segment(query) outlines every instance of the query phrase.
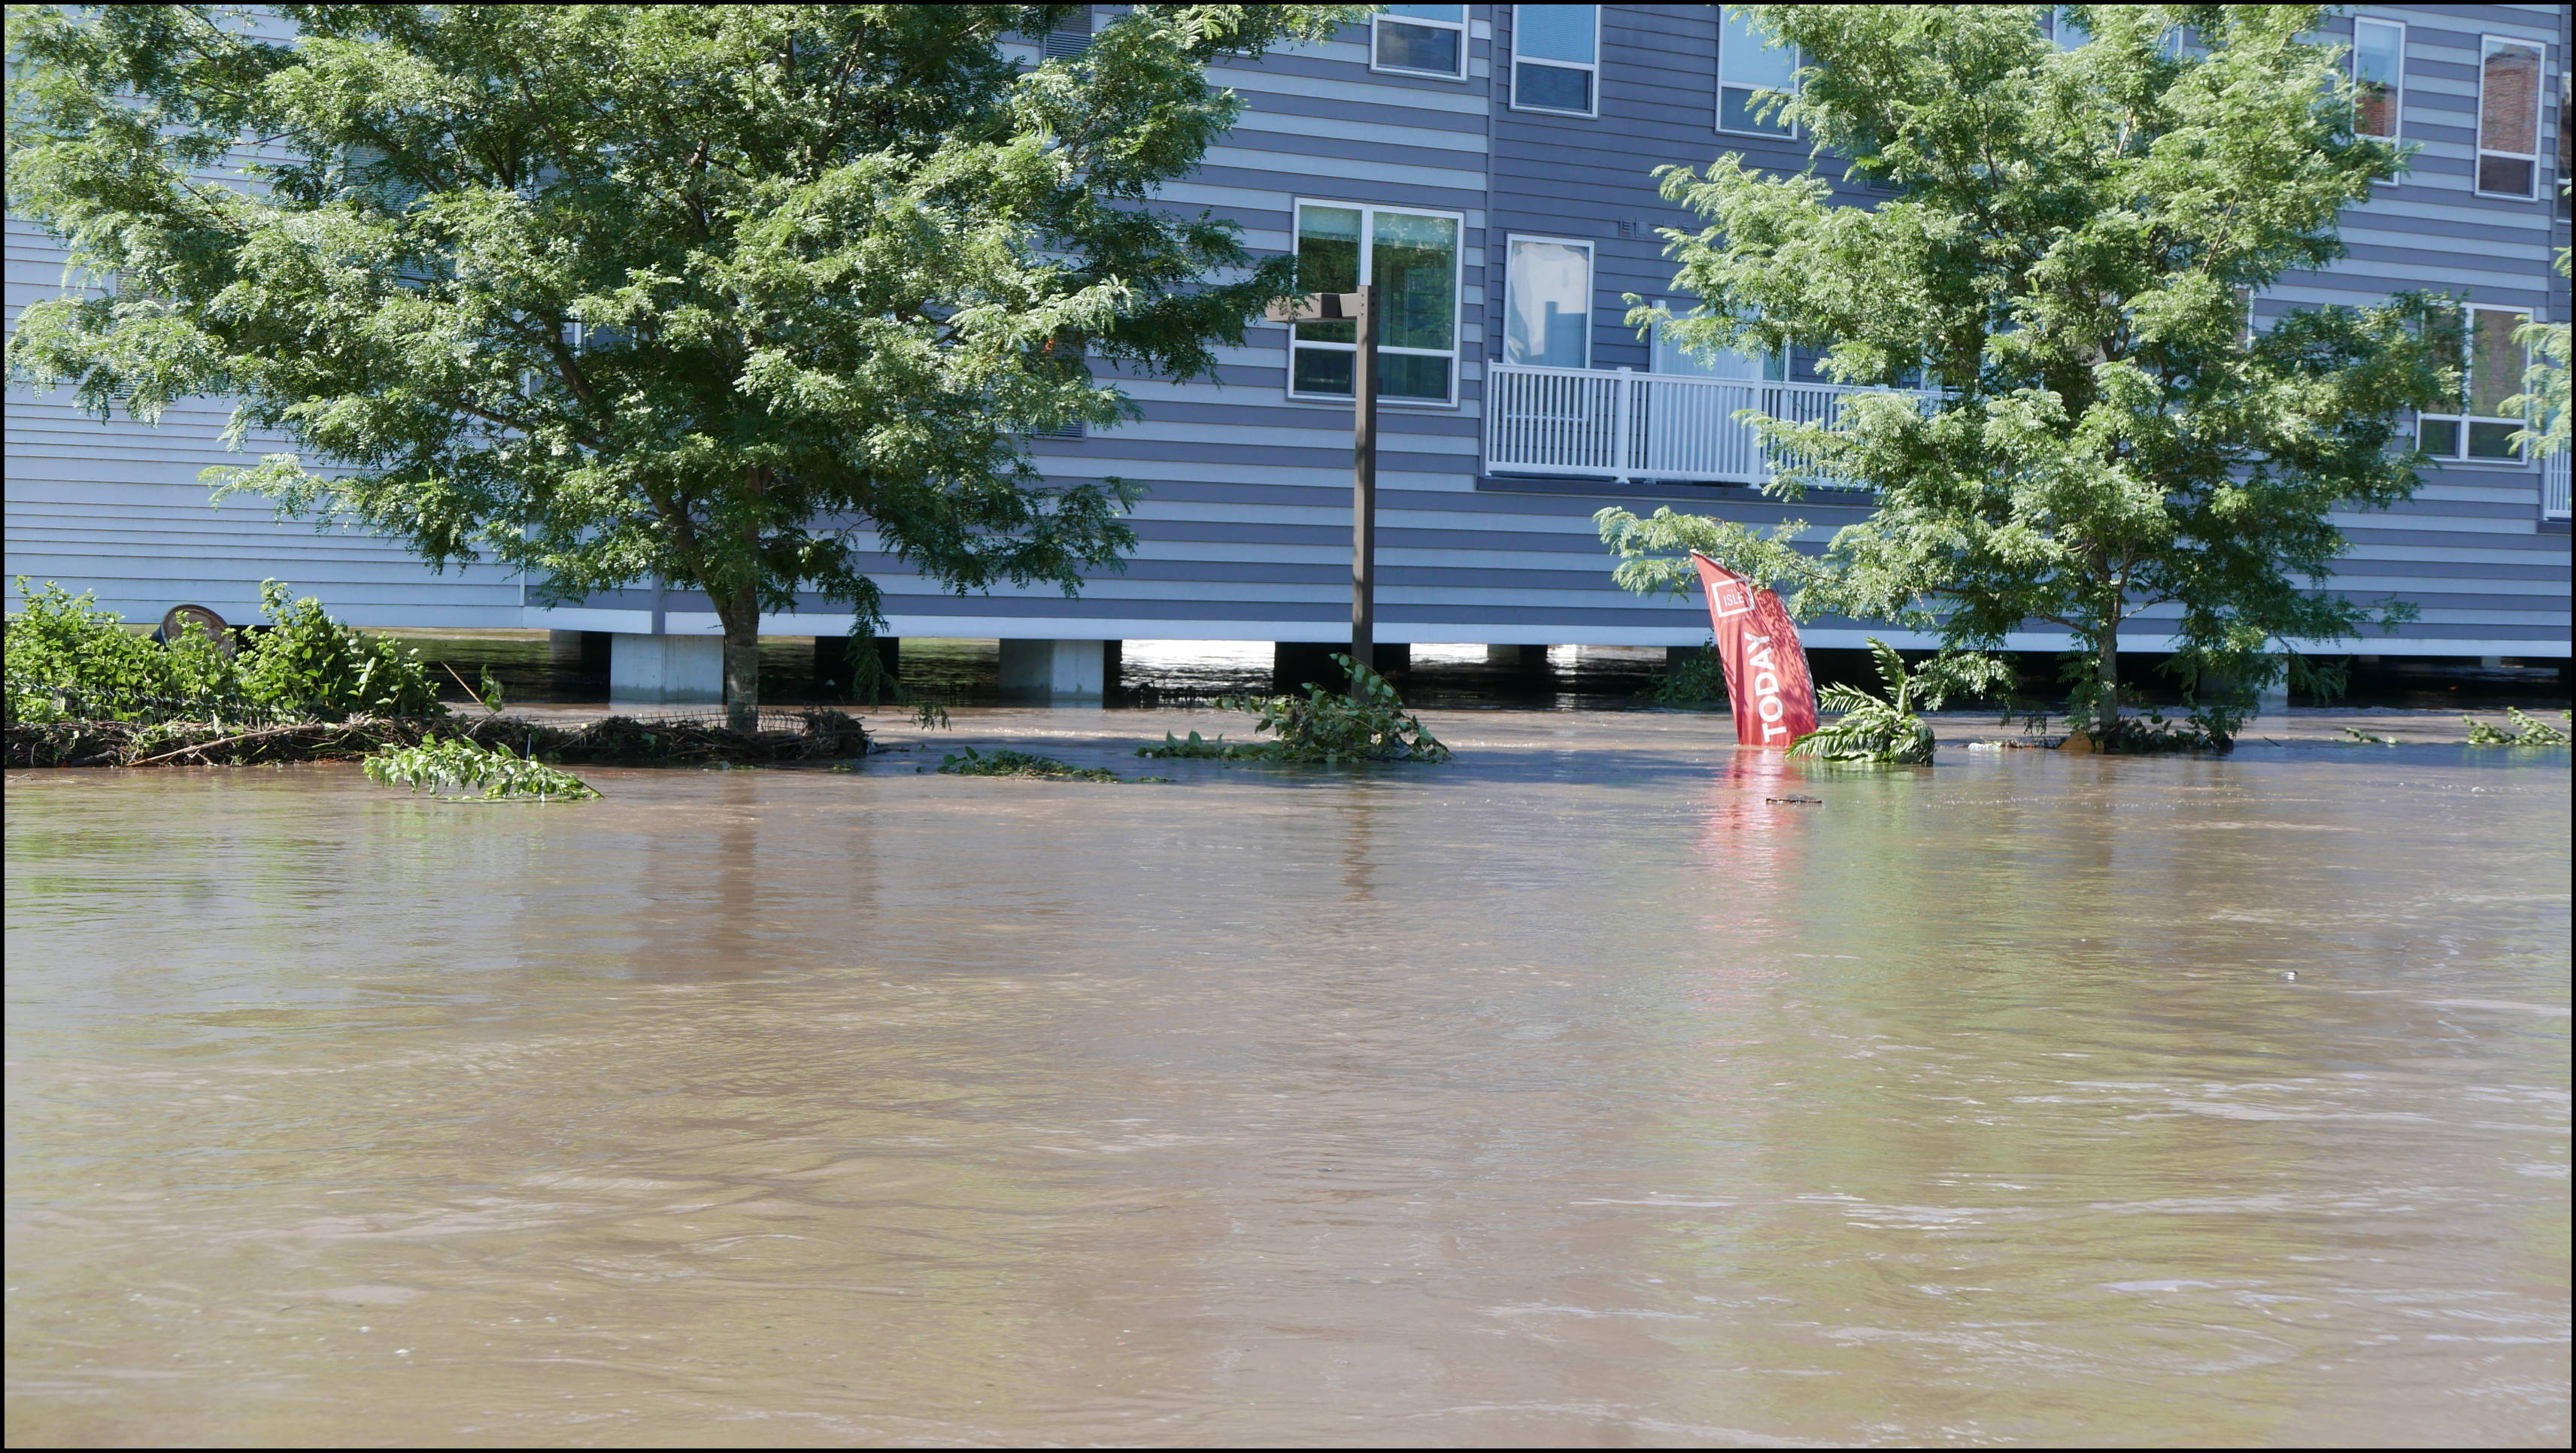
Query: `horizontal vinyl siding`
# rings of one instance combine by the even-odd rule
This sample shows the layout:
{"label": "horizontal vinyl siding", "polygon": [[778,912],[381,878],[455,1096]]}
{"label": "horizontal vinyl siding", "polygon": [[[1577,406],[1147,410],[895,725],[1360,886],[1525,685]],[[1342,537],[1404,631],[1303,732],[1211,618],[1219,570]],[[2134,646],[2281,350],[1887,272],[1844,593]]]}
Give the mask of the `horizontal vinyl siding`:
{"label": "horizontal vinyl siding", "polygon": [[[1696,222],[1660,199],[1649,171],[1666,161],[1700,166],[1724,150],[1788,171],[1809,164],[1802,144],[1717,133],[1713,6],[1605,6],[1599,118],[1562,117],[1508,110],[1509,5],[1471,6],[1470,75],[1459,82],[1371,73],[1364,26],[1211,71],[1243,104],[1240,121],[1194,176],[1163,189],[1162,206],[1231,220],[1258,254],[1287,251],[1297,198],[1443,210],[1463,215],[1459,401],[1455,407],[1381,409],[1379,631],[1385,640],[1695,645],[1708,628],[1694,600],[1637,598],[1615,588],[1591,516],[1606,505],[1681,507],[1759,526],[1796,515],[1816,526],[1811,542],[1866,516],[1865,496],[1821,496],[1790,506],[1735,488],[1479,480],[1482,370],[1500,354],[1503,242],[1509,234],[1586,239],[1595,245],[1594,367],[1647,366],[1619,295],[1670,296],[1671,268],[1652,229]],[[1074,600],[1043,584],[957,597],[891,556],[872,561],[894,634],[1336,640],[1347,631],[1351,471],[1349,406],[1286,399],[1287,330],[1262,324],[1217,352],[1216,378],[1185,382],[1117,376],[1141,417],[1076,441],[1038,440],[1032,451],[1058,483],[1118,478],[1138,487],[1137,549],[1123,571],[1097,571]],[[491,572],[431,576],[392,543],[274,521],[254,501],[209,508],[198,469],[247,460],[216,443],[220,408],[179,410],[161,431],[99,425],[11,393],[8,569],[98,586],[142,614],[193,597],[234,615],[264,573],[294,579],[370,625],[564,624],[641,630],[654,601],[645,590],[603,592],[574,614],[519,613],[517,584]],[[2564,22],[2546,6],[2368,8],[2410,22],[2407,136],[2426,142],[2417,172],[2346,214],[2349,257],[2330,271],[2289,277],[2257,303],[2258,318],[2295,306],[2368,301],[2405,287],[2463,290],[2486,302],[2557,309],[2546,260],[2566,236],[2550,205],[2472,196],[2477,35],[2508,32],[2548,41],[2552,77],[2564,63]],[[2539,530],[2536,470],[2437,466],[2418,498],[2394,510],[2339,514],[2354,546],[2332,586],[2356,599],[2413,599],[2424,616],[2397,638],[2366,642],[2381,653],[2565,654],[2569,536]],[[13,221],[8,272],[10,310],[57,285],[60,253]],[[1917,638],[1856,622],[1823,620],[1805,632],[1818,647]],[[771,630],[846,630],[847,608],[810,596]],[[705,601],[671,593],[672,629],[707,629]],[[2154,611],[2127,638],[2155,650],[2170,612]],[[2036,632],[2013,644],[2054,648],[2063,638]],[[2549,139],[2557,124],[2554,84],[2543,117]]]}

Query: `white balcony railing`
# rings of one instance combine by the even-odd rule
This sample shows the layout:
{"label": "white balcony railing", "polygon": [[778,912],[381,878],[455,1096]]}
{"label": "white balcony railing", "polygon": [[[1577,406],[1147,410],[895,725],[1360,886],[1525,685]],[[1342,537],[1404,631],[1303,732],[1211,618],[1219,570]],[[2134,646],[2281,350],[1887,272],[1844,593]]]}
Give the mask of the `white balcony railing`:
{"label": "white balcony railing", "polygon": [[1901,392],[1921,402],[1937,397],[1930,393],[1849,386],[1721,379],[1614,371],[1573,370],[1497,363],[1486,368],[1486,469],[1492,473],[1680,481],[1760,483],[1784,461],[1775,451],[1765,449],[1753,426],[1735,417],[1744,409],[1798,423],[1831,422],[1841,399],[1855,394]]}
{"label": "white balcony railing", "polygon": [[2544,519],[2565,520],[2571,518],[2571,475],[2569,450],[2562,448],[2542,459],[2542,514]]}

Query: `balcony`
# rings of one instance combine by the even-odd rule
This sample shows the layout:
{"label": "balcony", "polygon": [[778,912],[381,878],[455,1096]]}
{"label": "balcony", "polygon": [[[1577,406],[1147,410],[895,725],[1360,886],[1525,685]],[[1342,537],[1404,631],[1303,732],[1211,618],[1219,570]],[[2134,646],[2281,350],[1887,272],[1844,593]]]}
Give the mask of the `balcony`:
{"label": "balcony", "polygon": [[1488,473],[1631,480],[1759,484],[1769,478],[1787,457],[1764,447],[1754,428],[1735,416],[1746,409],[1794,423],[1831,422],[1842,398],[1856,394],[1903,393],[1923,404],[1937,396],[1929,392],[1850,386],[1554,368],[1495,363],[1487,367],[1485,465]]}

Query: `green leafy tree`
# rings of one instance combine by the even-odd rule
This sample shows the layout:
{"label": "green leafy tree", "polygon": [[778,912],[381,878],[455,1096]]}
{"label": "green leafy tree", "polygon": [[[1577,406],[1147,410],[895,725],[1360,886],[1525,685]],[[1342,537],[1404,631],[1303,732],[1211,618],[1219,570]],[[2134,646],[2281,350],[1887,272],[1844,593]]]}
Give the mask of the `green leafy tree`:
{"label": "green leafy tree", "polygon": [[9,204],[63,237],[84,276],[117,280],[112,296],[69,295],[28,308],[10,350],[12,373],[147,420],[182,395],[230,395],[236,432],[280,429],[301,448],[223,477],[298,514],[360,523],[407,539],[434,567],[486,557],[527,571],[556,600],[654,578],[705,591],[724,626],[726,687],[736,726],[756,719],[758,617],[810,590],[882,619],[863,559],[881,547],[957,591],[1047,580],[1070,591],[1133,544],[1119,481],[1046,486],[1024,447],[1029,433],[1132,417],[1133,406],[1091,367],[1191,377],[1288,281],[1286,259],[1254,265],[1229,222],[1157,210],[1154,189],[1191,169],[1238,112],[1205,78],[1208,61],[1327,31],[1356,6],[1141,5],[1103,28],[1080,56],[1026,67],[1002,49],[1075,7],[1010,5],[285,5],[293,40],[260,39],[246,10],[188,5],[12,7]]}
{"label": "green leafy tree", "polygon": [[[1936,397],[1860,396],[1826,422],[1755,421],[1784,465],[1768,492],[1790,500],[1824,480],[1876,490],[1879,510],[1812,555],[1791,545],[1802,524],[1765,534],[1716,521],[1603,513],[1603,538],[1628,557],[1619,578],[1649,591],[1687,585],[1686,543],[1784,588],[1798,612],[1903,622],[1961,648],[1993,648],[2036,622],[2064,628],[2077,641],[2076,708],[2099,731],[2118,732],[2118,649],[2125,625],[2145,612],[2174,637],[2180,671],[2230,681],[2238,707],[2286,666],[2275,642],[2336,640],[2409,615],[2405,603],[2352,601],[2319,585],[2346,544],[2329,511],[2398,504],[2417,488],[2417,462],[2397,418],[2449,396],[2458,362],[2438,349],[2435,300],[2403,295],[2377,307],[2292,310],[2258,333],[2247,327],[2247,299],[2292,269],[2324,268],[2341,255],[2336,216],[2404,163],[2392,146],[2358,137],[2339,49],[2309,43],[2317,6],[2064,6],[2078,44],[2062,51],[2036,29],[2037,6],[1750,6],[1773,37],[1802,56],[1798,93],[1768,103],[1813,142],[1816,164],[1800,175],[1762,175],[1730,153],[1704,170],[1661,168],[1664,195],[1709,219],[1702,232],[1668,231],[1679,287],[1702,301],[1670,328],[1695,349],[1819,349],[1826,375],[1845,384],[1894,384],[1921,375]],[[1869,207],[1833,205],[1825,166],[1890,193]]]}
{"label": "green leafy tree", "polygon": [[[2530,351],[2530,362],[2525,371],[2522,393],[2503,401],[2507,412],[2524,414],[2531,424],[2516,433],[2514,443],[2534,457],[2545,457],[2567,450],[2570,431],[2570,323],[2563,318],[2558,322],[2526,321],[2515,330],[2515,341]],[[2570,248],[2559,248],[2554,264],[2561,278],[2570,277]]]}

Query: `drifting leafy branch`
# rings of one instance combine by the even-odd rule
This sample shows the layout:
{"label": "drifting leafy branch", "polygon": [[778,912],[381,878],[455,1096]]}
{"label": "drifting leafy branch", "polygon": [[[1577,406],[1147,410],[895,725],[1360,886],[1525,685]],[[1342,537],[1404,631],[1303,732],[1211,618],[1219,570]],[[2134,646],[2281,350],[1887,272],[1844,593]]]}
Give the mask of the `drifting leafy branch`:
{"label": "drifting leafy branch", "polygon": [[2506,726],[2501,727],[2464,717],[2469,727],[2468,745],[2475,746],[2537,747],[2570,745],[2571,738],[2566,730],[2530,716],[2518,708],[2508,707]]}
{"label": "drifting leafy branch", "polygon": [[481,788],[484,800],[534,799],[539,801],[592,799],[601,795],[583,781],[549,764],[516,754],[505,744],[480,745],[464,740],[431,736],[418,746],[390,749],[368,756],[363,765],[369,778],[381,784],[434,792]]}

